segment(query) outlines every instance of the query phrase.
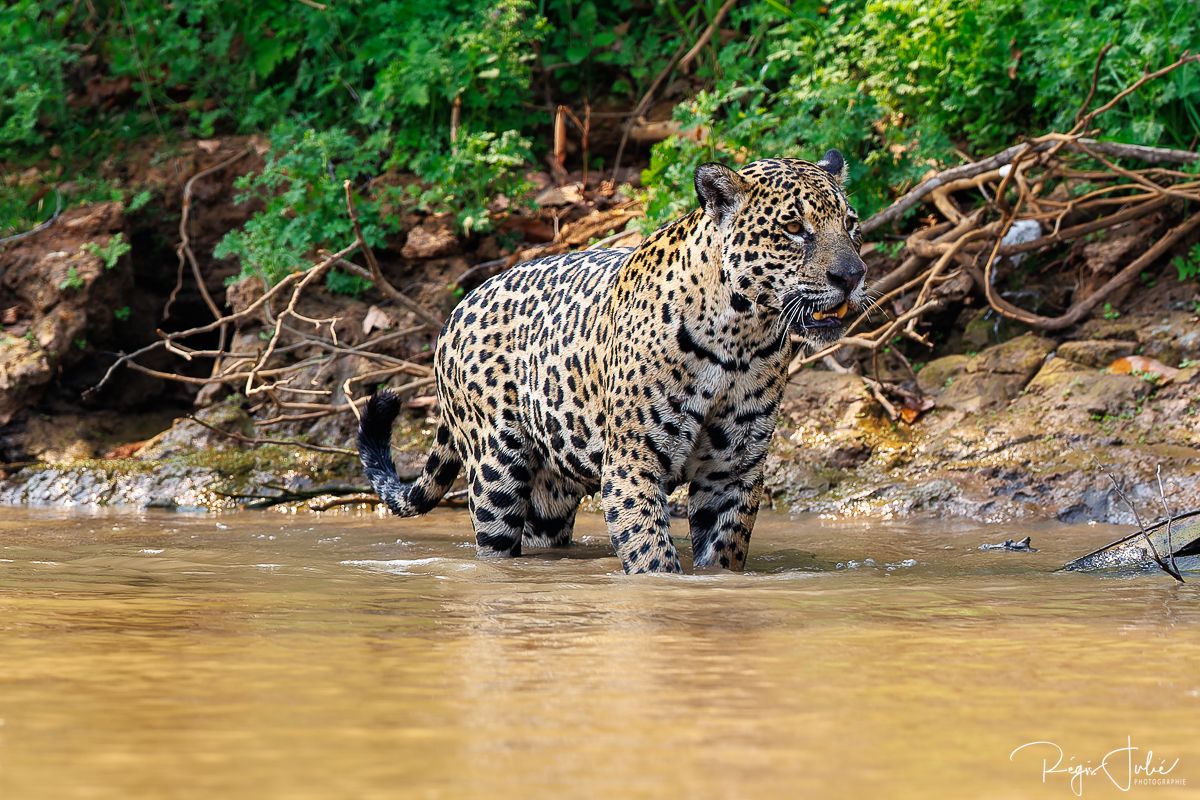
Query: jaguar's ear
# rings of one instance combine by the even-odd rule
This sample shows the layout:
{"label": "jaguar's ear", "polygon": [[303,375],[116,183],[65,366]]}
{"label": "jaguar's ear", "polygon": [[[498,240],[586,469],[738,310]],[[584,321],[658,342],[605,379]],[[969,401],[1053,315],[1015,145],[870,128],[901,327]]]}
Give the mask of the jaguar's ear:
{"label": "jaguar's ear", "polygon": [[749,188],[748,182],[735,171],[719,163],[704,163],[696,169],[694,183],[700,205],[711,218],[719,224],[723,224],[735,215],[742,204],[744,194]]}
{"label": "jaguar's ear", "polygon": [[840,185],[845,185],[848,177],[848,168],[845,160],[842,154],[836,149],[828,149],[817,164],[831,175]]}

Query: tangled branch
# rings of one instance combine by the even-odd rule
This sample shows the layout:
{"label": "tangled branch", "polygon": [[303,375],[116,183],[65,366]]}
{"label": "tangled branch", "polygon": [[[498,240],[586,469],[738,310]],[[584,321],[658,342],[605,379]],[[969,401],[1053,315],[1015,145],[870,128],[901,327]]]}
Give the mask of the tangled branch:
{"label": "tangled branch", "polygon": [[[442,322],[389,283],[362,235],[347,185],[346,206],[357,240],[283,279],[241,310],[223,314],[206,289],[202,294],[215,319],[203,325],[169,333],[159,330],[157,339],[131,353],[119,353],[99,381],[84,394],[92,395],[104,389],[124,367],[163,380],[214,388],[224,386],[241,392],[253,405],[259,427],[309,421],[336,414],[357,413],[368,394],[355,397],[354,386],[365,383],[376,384],[400,376],[407,380],[394,389],[403,395],[433,385],[432,369],[428,365],[386,354],[385,344],[428,328],[440,329]],[[338,339],[339,316],[315,317],[303,313],[301,305],[316,284],[335,266],[366,274],[386,297],[413,314],[418,324],[387,332],[380,332],[352,345]],[[143,363],[146,357],[166,350],[186,363],[201,359],[213,362],[205,376],[158,369]],[[180,277],[187,263],[200,286],[204,286],[202,271],[188,240],[186,206],[179,245]],[[218,431],[244,443],[278,443],[342,453],[342,448],[321,448],[294,441],[243,436]],[[229,330],[260,327],[258,339],[246,335],[230,343]],[[192,177],[184,194],[186,198],[195,179],[233,163],[242,153]],[[217,331],[216,348],[198,348],[191,343]],[[361,251],[370,268],[366,271],[347,260],[356,251]],[[344,375],[348,364],[355,374]]]}
{"label": "tangled branch", "polygon": [[[1169,166],[1200,163],[1200,153],[1098,140],[1092,127],[1097,118],[1145,84],[1200,59],[1200,55],[1185,54],[1169,66],[1146,74],[1090,112],[1095,85],[1079,110],[1075,125],[1066,133],[1052,132],[1009,147],[987,158],[934,174],[861,225],[866,234],[896,223],[919,206],[927,204],[935,213],[905,239],[898,265],[872,285],[873,301],[838,344],[796,358],[789,368],[790,375],[815,362],[839,356],[839,365],[867,354],[874,364],[880,351],[900,337],[932,346],[920,329],[937,312],[976,293],[996,314],[1040,331],[1058,331],[1077,324],[1200,229],[1200,175]],[[1060,314],[1046,315],[1024,309],[1004,293],[999,276],[1011,258],[1032,254],[1063,257],[1089,237],[1135,221],[1153,218],[1155,226],[1178,220],[1162,236],[1100,286],[1072,297]],[[877,374],[867,384],[878,398],[885,388],[903,394],[897,386],[884,386]],[[890,319],[865,330],[878,310]],[[900,414],[891,403],[880,403],[893,419]]]}

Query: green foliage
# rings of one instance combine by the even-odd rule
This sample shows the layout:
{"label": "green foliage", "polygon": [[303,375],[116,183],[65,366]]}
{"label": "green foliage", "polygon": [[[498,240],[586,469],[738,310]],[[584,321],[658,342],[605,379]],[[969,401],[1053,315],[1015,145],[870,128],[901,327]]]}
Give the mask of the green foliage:
{"label": "green foliage", "polygon": [[[378,57],[379,67],[355,114],[357,122],[374,130],[382,126],[393,132],[396,146],[392,149],[390,165],[408,167],[414,158],[444,149],[448,141],[450,116],[457,100],[463,122],[475,128],[505,129],[518,127],[529,114],[521,109],[527,94],[537,45],[548,28],[544,18],[532,16],[532,3],[522,0],[462,3],[453,10],[438,4],[405,3],[406,13],[381,20],[381,32],[363,44]],[[399,4],[379,3],[378,8]]]}
{"label": "green foliage", "polygon": [[56,185],[57,181],[53,174],[42,173],[33,178],[9,185],[0,184],[0,237],[26,232],[52,217],[59,201],[64,208],[91,202],[125,202],[127,211],[135,211],[144,206],[152,196],[147,190],[136,194],[127,202],[123,191],[111,181],[85,177],[81,177],[65,185]]}
{"label": "green foliage", "polygon": [[330,270],[326,277],[326,287],[330,292],[355,297],[360,297],[373,285],[371,281],[361,277],[335,268]]}
{"label": "green foliage", "polygon": [[1181,254],[1174,259],[1172,263],[1177,268],[1178,277],[1181,282],[1200,278],[1200,243],[1196,243],[1186,254]]}
{"label": "green foliage", "polygon": [[105,244],[101,245],[95,242],[88,242],[83,244],[81,249],[101,259],[107,269],[114,269],[120,258],[131,250],[131,246],[124,238],[123,234],[119,232],[115,235],[110,237]]}
{"label": "green foliage", "polygon": [[131,315],[131,307],[127,305],[114,309],[113,314],[114,318],[119,321],[122,322],[128,321]]}
{"label": "green foliage", "polygon": [[[1165,66],[1200,39],[1200,19],[1191,0],[1153,0],[1129,4],[1082,0],[1000,0],[981,4],[970,0],[843,0],[822,7],[810,2],[753,4],[742,8],[736,21],[745,34],[720,50],[721,73],[711,90],[677,106],[675,114],[687,134],[657,144],[644,177],[649,224],[659,224],[691,204],[691,172],[704,160],[743,161],[771,155],[813,157],[834,146],[848,155],[855,203],[863,216],[878,211],[930,169],[955,164],[958,148],[981,156],[1010,144],[1019,135],[1069,127],[1090,85],[1096,56],[1105,43],[1114,43],[1101,68],[1096,105],[1136,79],[1144,69]],[[1147,86],[1100,118],[1106,135],[1114,139],[1189,148],[1200,122],[1200,70],[1185,68]]]}
{"label": "green foliage", "polygon": [[67,276],[59,283],[59,289],[63,291],[76,291],[83,288],[85,283],[74,266],[68,268]]}
{"label": "green foliage", "polygon": [[[69,0],[15,0],[0,10],[0,148],[25,145],[36,151],[48,138],[93,153],[111,146],[111,141],[171,130],[189,137],[270,129],[290,116],[318,130],[336,126],[391,133],[400,164],[415,151],[446,141],[452,103],[459,97],[465,122],[504,130],[521,124],[537,47],[551,26],[529,0],[470,0],[452,5],[403,0],[325,4],[324,9],[288,0],[235,3],[228,0],[201,0],[166,6],[156,0],[131,0],[82,6]],[[87,85],[69,69],[82,58],[87,60]],[[431,140],[430,129],[442,132]]]}
{"label": "green foliage", "polygon": [[[345,208],[343,181],[359,185],[377,172],[380,156],[378,151],[364,145],[342,127],[319,131],[288,125],[278,127],[272,135],[272,146],[263,171],[238,180],[239,202],[262,202],[264,210],[252,217],[243,228],[228,233],[213,252],[217,258],[238,257],[242,268],[242,277],[254,274],[270,286],[290,273],[310,266],[310,254],[320,245],[339,248],[352,242],[355,234]],[[395,228],[394,218],[381,215],[379,201],[353,193],[365,240],[372,246],[382,245],[385,234]]]}
{"label": "green foliage", "polygon": [[413,165],[426,187],[423,191],[413,187],[417,204],[424,211],[454,213],[458,228],[467,234],[489,230],[492,222],[487,207],[501,197],[509,204],[520,203],[533,187],[524,174],[524,165],[530,158],[530,142],[511,130],[498,135],[490,132],[468,133],[460,137],[456,147],[447,153],[440,153],[420,158]]}
{"label": "green foliage", "polygon": [[141,190],[132,196],[125,205],[125,212],[130,213],[137,212],[147,205],[153,197],[153,193],[148,190]]}
{"label": "green foliage", "polygon": [[21,233],[35,227],[49,217],[55,209],[55,200],[52,194],[48,196],[36,186],[19,185],[15,186],[0,186],[0,237],[5,237]]}
{"label": "green foliage", "polygon": [[65,70],[77,57],[61,34],[66,15],[62,6],[47,14],[39,3],[23,1],[0,6],[0,151],[13,146],[37,144],[43,139],[39,128],[44,120],[61,120],[66,114]]}
{"label": "green foliage", "polygon": [[[95,178],[97,167],[129,141],[149,134],[170,140],[268,131],[273,145],[263,175],[242,182],[243,198],[263,208],[221,243],[219,254],[239,259],[243,272],[271,282],[309,263],[315,248],[350,241],[340,182],[350,179],[368,241],[381,246],[400,212],[414,208],[453,215],[461,232],[487,231],[496,209],[521,203],[534,141],[546,144],[553,105],[564,101],[580,114],[586,101],[600,113],[629,110],[663,68],[711,23],[723,1],[469,0],[447,4],[400,0],[358,0],[310,5],[292,0],[84,3],[68,0],[11,0],[0,9],[0,164],[44,166],[53,144],[63,149],[73,189],[63,200],[126,199],[131,213],[151,200]],[[1096,105],[1149,69],[1163,66],[1200,40],[1195,0],[1056,0],[832,0],[767,0],[735,4],[717,37],[656,95],[683,99],[673,113],[688,133],[656,145],[644,177],[649,226],[694,208],[693,170],[708,159],[738,164],[763,156],[815,157],[829,147],[840,147],[849,159],[855,203],[864,216],[881,208],[930,170],[1004,147],[1023,135],[1069,126],[1091,82],[1096,53],[1112,42],[1099,74]],[[1191,148],[1200,123],[1200,70],[1192,66],[1146,86],[1102,117],[1103,133],[1113,139]],[[55,176],[34,187],[0,186],[0,237],[29,229],[53,213],[45,198]],[[415,173],[424,185],[404,194],[376,176],[402,170]],[[328,278],[344,292],[362,291],[351,275]],[[451,119],[458,121],[457,148],[450,143]]]}
{"label": "green foliage", "polygon": [[[542,0],[541,11],[549,21],[541,49],[541,62],[553,68],[559,94],[565,97],[613,95],[627,102],[637,101],[685,38],[691,41],[714,15],[720,2],[687,3],[682,11],[674,1],[648,4],[639,0],[611,0],[604,2],[569,0]],[[711,66],[702,58],[697,72],[704,80],[712,76]]]}

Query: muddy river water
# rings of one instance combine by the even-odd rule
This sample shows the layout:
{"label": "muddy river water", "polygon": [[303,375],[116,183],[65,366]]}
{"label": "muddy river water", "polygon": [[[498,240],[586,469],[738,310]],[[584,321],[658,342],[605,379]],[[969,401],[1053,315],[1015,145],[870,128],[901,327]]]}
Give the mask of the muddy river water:
{"label": "muddy river water", "polygon": [[[0,509],[0,798],[790,797],[1075,797],[1194,797],[1200,789],[1200,581],[1179,587],[1163,574],[1052,574],[1061,563],[1115,538],[1122,530],[1103,526],[844,521],[764,515],[759,522],[746,574],[627,578],[608,550],[600,518],[580,515],[581,542],[568,551],[505,562],[475,560],[464,513],[442,510],[417,521],[361,516],[61,514]],[[980,552],[979,544],[1031,535],[1038,553]],[[1098,772],[1076,776],[1053,770],[1060,753],[1062,770],[1086,764]]]}

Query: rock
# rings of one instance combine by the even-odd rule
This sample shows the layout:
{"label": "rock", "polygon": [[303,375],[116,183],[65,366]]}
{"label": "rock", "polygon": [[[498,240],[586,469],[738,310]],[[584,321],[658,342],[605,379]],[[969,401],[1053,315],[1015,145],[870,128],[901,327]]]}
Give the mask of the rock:
{"label": "rock", "polygon": [[979,351],[991,345],[1005,341],[1025,331],[1025,327],[997,314],[988,307],[974,311],[966,309],[960,319],[967,318],[962,324],[961,342],[964,349]]}
{"label": "rock", "polygon": [[30,338],[0,335],[0,426],[7,425],[17,413],[36,398],[42,388],[53,378],[53,371],[47,351]]}
{"label": "rock", "polygon": [[1200,315],[1178,311],[1174,311],[1166,314],[1158,314],[1146,320],[1140,332],[1141,354],[1155,358],[1169,365],[1178,365],[1185,359],[1195,360],[1200,358]]}
{"label": "rock", "polygon": [[1011,374],[967,371],[956,379],[942,394],[938,399],[938,404],[961,411],[972,413],[1000,408],[1004,406],[1021,391],[1025,384],[1025,379],[1022,375]]}
{"label": "rock", "polygon": [[[237,441],[211,430],[191,419],[179,418],[170,428],[151,439],[136,453],[136,459],[143,462],[164,460],[170,457],[203,448],[219,450],[238,446]],[[249,437],[253,437],[253,427],[251,419],[244,409],[232,402],[225,402],[197,411],[195,417],[221,430]]]}
{"label": "rock", "polygon": [[1059,347],[1056,354],[1060,357],[1080,365],[1095,368],[1105,368],[1116,359],[1133,354],[1137,347],[1135,342],[1119,340],[1090,340],[1084,340],[1064,342]]}
{"label": "rock", "polygon": [[918,385],[924,394],[937,395],[951,386],[956,378],[966,370],[967,365],[971,363],[971,357],[964,355],[950,355],[932,361],[927,364],[917,373]]}
{"label": "rock", "polygon": [[866,426],[878,423],[880,411],[870,392],[857,376],[813,369],[801,371],[787,388],[781,408],[783,418],[767,468],[769,491],[786,494],[796,499],[812,497],[828,491],[844,478],[847,471],[856,469],[872,456],[875,443]]}
{"label": "rock", "polygon": [[99,203],[64,212],[58,223],[29,238],[0,251],[0,307],[19,307],[29,322],[18,318],[0,330],[0,426],[8,423],[19,409],[38,402],[46,386],[58,372],[83,360],[89,347],[111,335],[114,309],[126,303],[132,286],[128,265],[121,261],[109,270],[98,255],[83,246],[94,242],[102,245],[123,232],[124,219],[120,203]]}
{"label": "rock", "polygon": [[1094,317],[1085,321],[1080,327],[1077,336],[1081,339],[1113,339],[1137,342],[1143,325],[1137,320],[1128,316],[1111,319],[1106,319],[1102,317]]}
{"label": "rock", "polygon": [[971,413],[1000,408],[1016,397],[1041,365],[1055,345],[1051,340],[1025,334],[985,349],[975,356],[951,356],[936,360],[925,366],[918,375],[918,383],[923,392],[936,396],[939,405]]}
{"label": "rock", "polygon": [[1059,521],[1074,524],[1106,519],[1110,504],[1111,488],[1106,490],[1102,487],[1097,486],[1088,488],[1078,494],[1078,501],[1060,510],[1056,516]]}
{"label": "rock", "polygon": [[[1046,364],[1028,385],[1027,393],[1046,399],[1047,411],[1064,410],[1077,420],[1097,416],[1104,417],[1135,413],[1140,400],[1148,395],[1153,387],[1151,383],[1133,376],[1103,373],[1083,368],[1065,359],[1055,358]],[[1049,414],[1042,422],[1051,424],[1061,415]]]}
{"label": "rock", "polygon": [[[1031,219],[1016,219],[1002,238],[1002,245],[1021,244],[1036,240],[1043,235],[1042,225],[1039,221]],[[1019,266],[1028,255],[1025,253],[1019,253],[1008,257],[1008,261],[1014,266]]]}
{"label": "rock", "polygon": [[423,260],[447,256],[457,252],[459,243],[447,219],[441,216],[429,218],[410,230],[401,252],[402,257],[411,260]]}
{"label": "rock", "polygon": [[233,283],[228,286],[225,293],[226,303],[233,313],[241,313],[251,306],[263,296],[265,292],[262,279],[254,275],[249,275]]}
{"label": "rock", "polygon": [[212,491],[222,476],[204,468],[179,464],[159,465],[153,472],[126,461],[84,462],[72,466],[50,467],[23,470],[16,480],[0,485],[0,505],[22,505],[94,508],[104,506],[131,506],[137,508],[201,508],[220,505],[221,501]]}
{"label": "rock", "polygon": [[1026,380],[1032,377],[1042,365],[1048,354],[1053,351],[1055,344],[1052,340],[1027,334],[1012,339],[981,351],[971,366],[971,371],[990,371],[1021,376]]}

